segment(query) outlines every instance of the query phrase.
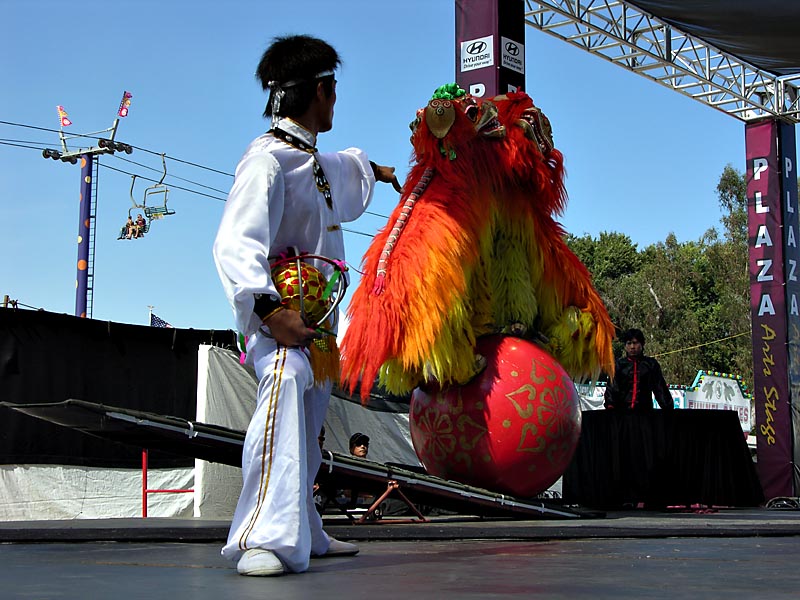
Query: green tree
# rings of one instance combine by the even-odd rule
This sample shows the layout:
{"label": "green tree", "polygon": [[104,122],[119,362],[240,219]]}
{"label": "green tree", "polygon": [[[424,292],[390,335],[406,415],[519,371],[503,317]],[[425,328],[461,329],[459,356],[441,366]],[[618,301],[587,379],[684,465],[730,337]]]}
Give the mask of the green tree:
{"label": "green tree", "polygon": [[603,231],[597,240],[586,234],[580,238],[570,235],[566,237],[567,244],[590,271],[595,280],[616,279],[636,272],[640,265],[640,258],[637,248],[628,235]]}
{"label": "green tree", "polygon": [[746,181],[744,175],[729,164],[723,170],[716,189],[720,205],[724,212],[721,221],[725,229],[725,236],[727,240],[739,246],[744,252],[746,258],[747,251],[748,225],[746,190]]}
{"label": "green tree", "polygon": [[567,244],[585,265],[592,275],[594,285],[603,299],[614,323],[618,323],[619,316],[627,310],[626,293],[620,293],[620,289],[626,288],[627,280],[638,271],[641,265],[641,257],[636,246],[627,235],[613,232],[601,232],[597,239],[587,234],[582,237],[567,236]]}
{"label": "green tree", "polygon": [[634,278],[637,293],[632,299],[631,320],[624,326],[641,328],[646,335],[648,354],[658,355],[668,381],[672,383],[690,383],[699,368],[697,345],[702,341],[706,318],[703,310],[713,301],[706,275],[708,269],[702,246],[695,242],[680,243],[674,234],[669,234],[665,242],[654,244],[646,249],[647,261]]}
{"label": "green tree", "polygon": [[748,240],[746,182],[744,174],[727,165],[720,176],[717,192],[723,214],[721,221],[724,228],[722,240],[714,229],[709,230],[704,237],[710,264],[714,274],[715,288],[718,298],[715,308],[718,325],[715,339],[730,338],[709,348],[707,357],[714,365],[713,369],[741,374],[744,379],[752,384],[752,357],[749,267],[748,256]]}
{"label": "green tree", "polygon": [[[716,190],[723,214],[721,218],[722,234],[715,228],[709,229],[700,240],[680,243],[672,233],[665,240],[639,251],[626,234],[603,231],[598,238],[567,236],[567,243],[592,273],[594,284],[604,301],[614,324],[620,330],[635,327],[642,329],[647,337],[648,354],[658,354],[668,382],[690,384],[699,369],[741,374],[747,382],[752,382],[752,358],[750,326],[746,183],[743,175],[728,164],[721,174]],[[615,350],[621,354],[622,346],[615,341]]]}

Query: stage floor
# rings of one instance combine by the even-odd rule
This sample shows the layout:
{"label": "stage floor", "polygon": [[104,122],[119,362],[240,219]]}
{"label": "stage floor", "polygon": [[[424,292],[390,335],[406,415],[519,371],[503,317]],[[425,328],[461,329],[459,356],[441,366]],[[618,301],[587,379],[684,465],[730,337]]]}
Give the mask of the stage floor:
{"label": "stage floor", "polygon": [[[800,536],[800,510],[771,510],[760,508],[720,509],[713,512],[631,510],[597,513],[598,517],[524,520],[482,518],[462,515],[433,517],[426,523],[393,522],[390,517],[376,523],[353,524],[342,515],[324,515],[325,529],[336,538],[360,542],[379,541],[451,540],[465,539],[542,541],[556,539],[650,538],[667,537],[715,537]],[[0,543],[53,542],[145,541],[150,542],[224,542],[230,524],[226,521],[196,519],[132,518],[126,519],[30,521],[0,522]]]}
{"label": "stage floor", "polygon": [[439,517],[426,524],[372,524],[355,526],[340,518],[326,519],[327,530],[336,537],[358,542],[362,551],[357,557],[313,560],[308,573],[267,579],[238,577],[233,566],[218,555],[228,524],[218,521],[150,519],[0,523],[0,573],[6,598],[126,598],[171,599],[267,598],[300,599],[328,596],[350,598],[493,598],[510,597],[571,598],[589,596],[596,598],[719,598],[796,598],[800,576],[796,566],[800,560],[800,511],[749,510],[722,510],[711,514],[633,512],[607,513],[606,518],[522,521]]}

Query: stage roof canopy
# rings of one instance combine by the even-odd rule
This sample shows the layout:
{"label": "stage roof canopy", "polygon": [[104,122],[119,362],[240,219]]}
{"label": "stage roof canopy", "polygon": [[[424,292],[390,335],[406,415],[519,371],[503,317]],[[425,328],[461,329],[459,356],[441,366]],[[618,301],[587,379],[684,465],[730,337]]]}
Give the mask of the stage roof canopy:
{"label": "stage roof canopy", "polygon": [[631,4],[658,17],[664,21],[684,31],[704,40],[710,44],[763,70],[782,76],[800,74],[800,3],[788,0],[635,0]]}
{"label": "stage roof canopy", "polygon": [[797,34],[800,17],[800,2],[783,0],[636,0],[632,2],[609,0],[525,0],[525,24],[561,39],[739,119],[745,121],[766,117],[776,117],[796,123],[800,120],[798,89],[800,82],[800,45]]}

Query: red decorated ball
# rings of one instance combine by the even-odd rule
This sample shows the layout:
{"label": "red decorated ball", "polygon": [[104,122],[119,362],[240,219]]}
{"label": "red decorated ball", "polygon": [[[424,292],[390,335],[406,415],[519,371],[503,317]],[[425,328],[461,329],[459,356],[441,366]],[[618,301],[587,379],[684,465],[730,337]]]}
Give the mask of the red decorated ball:
{"label": "red decorated ball", "polygon": [[581,416],[578,394],[571,379],[560,364],[545,351],[531,342],[510,336],[494,335],[478,339],[477,351],[488,359],[486,369],[466,385],[449,387],[439,390],[415,390],[411,399],[410,428],[413,445],[420,460],[429,474],[494,491],[522,497],[532,497],[549,488],[565,471],[575,451],[580,434]]}

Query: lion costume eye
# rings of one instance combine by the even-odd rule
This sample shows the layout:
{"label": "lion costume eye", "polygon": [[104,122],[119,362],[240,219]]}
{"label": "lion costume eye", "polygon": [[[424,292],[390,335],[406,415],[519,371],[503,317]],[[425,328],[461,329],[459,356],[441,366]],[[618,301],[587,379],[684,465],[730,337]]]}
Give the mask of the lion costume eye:
{"label": "lion costume eye", "polygon": [[428,104],[425,110],[425,119],[429,129],[436,138],[441,139],[445,137],[454,123],[456,118],[455,109],[452,102],[448,100],[432,99]]}
{"label": "lion costume eye", "polygon": [[469,98],[464,102],[465,108],[464,110],[465,114],[470,121],[474,123],[479,119],[480,111],[477,102],[473,98]]}

